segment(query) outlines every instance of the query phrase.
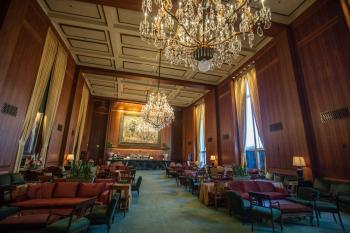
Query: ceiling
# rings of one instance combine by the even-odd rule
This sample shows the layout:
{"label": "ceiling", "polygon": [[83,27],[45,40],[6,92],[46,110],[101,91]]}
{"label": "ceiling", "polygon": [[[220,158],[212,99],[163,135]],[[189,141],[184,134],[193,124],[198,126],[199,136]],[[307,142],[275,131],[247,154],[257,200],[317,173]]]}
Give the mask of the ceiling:
{"label": "ceiling", "polygon": [[[47,14],[78,65],[152,76],[157,76],[159,55],[157,50],[152,46],[141,40],[139,36],[139,23],[143,14],[138,10],[141,6],[141,0],[129,0],[101,1],[87,0],[83,1],[61,0],[37,0]],[[241,53],[232,66],[225,64],[220,69],[205,73],[197,72],[183,66],[173,66],[162,57],[160,73],[163,78],[180,80],[179,85],[161,85],[162,89],[166,92],[172,105],[185,107],[191,104],[207,92],[203,89],[186,87],[185,82],[182,86],[181,81],[192,82],[204,84],[216,85],[233,73],[265,45],[269,42],[271,38],[256,36],[252,49],[245,43]],[[145,92],[155,86],[149,79],[139,80],[129,80],[125,77],[119,78],[117,71],[115,75],[107,76],[85,73],[85,77],[89,86],[92,95],[110,97],[138,101],[145,101]],[[266,5],[270,6],[273,13],[273,21],[281,23],[288,24],[310,5],[315,0],[266,0]],[[95,4],[91,2],[100,2],[113,3],[113,6]]]}

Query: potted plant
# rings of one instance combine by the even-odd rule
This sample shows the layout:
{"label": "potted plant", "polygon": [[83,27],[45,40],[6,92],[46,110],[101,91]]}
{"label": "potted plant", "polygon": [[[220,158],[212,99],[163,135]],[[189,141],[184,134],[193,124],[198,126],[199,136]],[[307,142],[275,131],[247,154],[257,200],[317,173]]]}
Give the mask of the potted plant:
{"label": "potted plant", "polygon": [[233,164],[232,167],[232,172],[234,181],[235,180],[249,179],[249,177],[246,169],[245,166],[241,166],[237,164]]}
{"label": "potted plant", "polygon": [[81,182],[83,181],[88,182],[92,182],[94,178],[94,175],[93,170],[94,166],[93,163],[89,162],[78,161],[78,162],[73,163],[70,171],[70,175],[68,178],[68,179]]}
{"label": "potted plant", "polygon": [[168,152],[170,149],[170,147],[165,143],[162,144],[162,148],[164,159],[164,160],[168,160]]}

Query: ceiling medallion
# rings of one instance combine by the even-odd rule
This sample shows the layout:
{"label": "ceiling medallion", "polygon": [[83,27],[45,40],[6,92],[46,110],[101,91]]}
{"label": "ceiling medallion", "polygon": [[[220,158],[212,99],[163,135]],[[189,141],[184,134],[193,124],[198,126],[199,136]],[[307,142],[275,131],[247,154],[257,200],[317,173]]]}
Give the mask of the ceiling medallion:
{"label": "ceiling medallion", "polygon": [[159,88],[160,84],[160,77],[161,51],[160,49],[159,60],[158,77],[158,81],[157,90],[149,94],[147,98],[147,103],[143,106],[142,111],[143,120],[153,128],[159,131],[173,122],[175,118],[173,108],[169,104],[167,100],[167,96],[163,93],[161,93]]}
{"label": "ceiling medallion", "polygon": [[247,39],[250,47],[253,47],[254,31],[260,36],[264,35],[262,28],[267,29],[271,26],[271,13],[270,8],[264,5],[264,0],[193,0],[179,1],[178,5],[174,6],[171,0],[153,0],[157,9],[152,9],[152,0],[142,0],[142,10],[144,14],[144,18],[140,23],[140,34],[142,39],[153,44],[157,49],[164,48],[165,57],[174,65],[184,64],[186,67],[190,67],[194,70],[198,69],[203,72],[221,67],[224,62],[231,64],[238,56],[242,48],[242,41]]}

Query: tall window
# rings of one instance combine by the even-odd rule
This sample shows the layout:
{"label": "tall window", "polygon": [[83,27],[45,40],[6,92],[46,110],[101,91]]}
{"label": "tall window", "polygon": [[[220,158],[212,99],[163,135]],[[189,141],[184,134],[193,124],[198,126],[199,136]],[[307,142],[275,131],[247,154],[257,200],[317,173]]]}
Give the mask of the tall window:
{"label": "tall window", "polygon": [[200,140],[200,160],[201,164],[205,165],[206,163],[206,153],[205,140],[204,123],[204,111],[201,111],[200,116],[200,137],[199,142]]}
{"label": "tall window", "polygon": [[265,170],[265,152],[258,132],[256,123],[252,104],[248,86],[248,83],[246,83],[246,142],[245,149],[246,165],[248,170],[258,169],[261,170]]}

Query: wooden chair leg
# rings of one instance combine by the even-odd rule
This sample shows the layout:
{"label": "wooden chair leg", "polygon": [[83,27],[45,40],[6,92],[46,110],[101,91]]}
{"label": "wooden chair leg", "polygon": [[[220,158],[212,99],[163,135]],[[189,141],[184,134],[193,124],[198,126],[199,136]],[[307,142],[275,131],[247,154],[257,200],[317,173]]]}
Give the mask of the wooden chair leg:
{"label": "wooden chair leg", "polygon": [[318,228],[319,226],[319,218],[318,211],[314,211],[316,212],[315,215],[316,213],[317,226]]}
{"label": "wooden chair leg", "polygon": [[337,225],[337,222],[336,217],[334,212],[333,211],[332,215],[335,222]]}

